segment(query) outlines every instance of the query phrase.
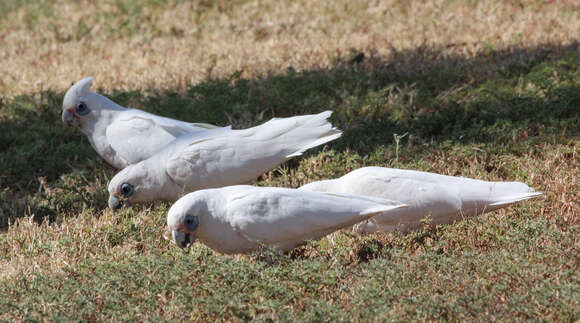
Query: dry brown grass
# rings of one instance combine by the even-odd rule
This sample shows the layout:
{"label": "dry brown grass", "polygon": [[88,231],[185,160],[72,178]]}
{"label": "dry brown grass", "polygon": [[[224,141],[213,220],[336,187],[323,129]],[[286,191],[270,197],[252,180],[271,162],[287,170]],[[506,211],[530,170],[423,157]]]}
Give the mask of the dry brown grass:
{"label": "dry brown grass", "polygon": [[[21,238],[12,242],[3,252],[6,260],[0,261],[0,280],[6,280],[14,275],[49,274],[61,274],[66,272],[67,268],[72,268],[79,262],[88,261],[96,261],[104,255],[111,256],[112,261],[118,261],[130,255],[136,248],[140,248],[140,243],[133,241],[117,245],[108,239],[103,239],[103,232],[116,233],[113,231],[123,232],[121,225],[123,221],[118,214],[114,214],[107,209],[96,213],[91,210],[74,218],[67,219],[58,225],[50,225],[48,220],[40,225],[31,218],[23,219],[8,230],[14,233],[18,232]],[[131,224],[137,227],[157,228],[158,232],[153,243],[147,245],[147,249],[152,250],[160,247],[165,250],[173,245],[166,243],[161,233],[165,228],[163,221],[151,216],[150,210],[139,212],[138,216],[130,219]]]}
{"label": "dry brown grass", "polygon": [[65,90],[71,83],[87,75],[95,76],[99,87],[111,89],[182,87],[186,84],[194,84],[208,76],[223,77],[240,70],[245,77],[271,72],[276,73],[292,67],[298,70],[333,66],[336,58],[348,56],[351,49],[366,52],[375,52],[385,58],[394,50],[412,49],[422,45],[446,47],[448,52],[469,57],[486,48],[501,48],[511,45],[533,46],[540,43],[566,43],[577,39],[580,28],[580,1],[446,1],[442,0],[420,1],[278,1],[274,2],[252,1],[233,1],[170,3],[169,8],[146,7],[133,22],[111,0],[105,1],[40,1],[36,9],[22,8],[7,15],[2,24],[0,54],[0,94],[8,96],[48,89]]}
{"label": "dry brown grass", "polygon": [[[113,320],[225,320],[242,319],[307,320],[483,320],[578,320],[580,192],[580,141],[578,136],[579,60],[580,1],[400,1],[170,1],[163,6],[152,0],[140,7],[132,0],[79,1],[13,0],[20,8],[0,14],[0,128],[0,227],[0,275],[0,311],[0,320]],[[314,180],[340,176],[356,168],[370,165],[414,169],[482,179],[522,181],[545,193],[544,197],[448,226],[405,234],[391,233],[361,237],[341,232],[280,257],[265,249],[256,255],[226,257],[198,244],[184,253],[163,239],[167,203],[139,206],[114,214],[106,210],[106,181],[115,174],[95,154],[81,134],[60,124],[58,106],[68,85],[90,74],[104,93],[121,102],[190,121],[201,109],[206,122],[230,122],[240,126],[255,125],[267,117],[334,109],[333,121],[345,130],[343,138],[317,152],[310,153],[262,176],[258,185],[296,187]],[[392,139],[393,131],[410,132],[401,142],[398,161]],[[367,56],[361,64],[344,63],[361,52]],[[6,229],[4,220],[17,221]],[[242,77],[227,78],[239,70]]]}

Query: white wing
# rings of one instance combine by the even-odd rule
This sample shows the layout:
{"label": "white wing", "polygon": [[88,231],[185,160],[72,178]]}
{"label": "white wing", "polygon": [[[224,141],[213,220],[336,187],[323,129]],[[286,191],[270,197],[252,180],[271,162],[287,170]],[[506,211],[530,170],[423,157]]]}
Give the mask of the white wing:
{"label": "white wing", "polygon": [[408,204],[410,208],[398,210],[397,219],[408,215],[415,214],[420,218],[434,212],[439,213],[455,212],[460,210],[462,205],[458,190],[453,186],[442,184],[436,181],[418,177],[416,173],[377,167],[366,167],[354,171],[338,179],[315,182],[304,185],[300,190],[346,193],[385,198]]}
{"label": "white wing", "polygon": [[197,138],[181,150],[173,154],[166,162],[166,172],[175,183],[183,187],[188,191],[204,188],[212,188],[245,183],[255,178],[265,171],[276,166],[280,158],[273,160],[256,150],[252,144],[245,143],[234,134],[227,136],[217,136],[202,138]]}
{"label": "white wing", "polygon": [[135,109],[130,109],[124,112],[124,115],[133,115],[133,116],[151,120],[153,122],[161,128],[177,137],[183,134],[188,133],[202,131],[212,129],[221,128],[230,129],[232,126],[222,127],[204,123],[190,123],[178,120],[160,116],[149,113],[141,110]]}
{"label": "white wing", "polygon": [[[341,132],[335,129],[326,119],[330,116],[330,112],[324,112],[317,115],[311,115],[288,118],[273,119],[260,126],[244,130],[231,130],[226,133],[220,133],[202,138],[192,136],[192,140],[189,144],[173,153],[166,161],[166,171],[175,183],[183,187],[188,191],[204,188],[211,188],[246,183],[254,179],[263,173],[275,167],[289,158],[300,154],[308,149],[340,137]],[[180,142],[186,139],[180,138]]]}
{"label": "white wing", "polygon": [[523,183],[515,182],[490,182],[460,177],[455,177],[425,172],[376,167],[366,167],[354,171],[338,179],[316,182],[305,185],[300,189],[315,191],[340,192],[372,196],[396,200],[409,205],[409,208],[403,209],[371,219],[381,226],[383,230],[390,230],[396,228],[402,229],[401,224],[407,228],[421,226],[420,220],[429,214],[433,218],[433,224],[449,223],[460,219],[496,209],[519,201],[541,195]]}
{"label": "white wing", "polygon": [[[458,187],[429,178],[416,177],[417,173],[395,171],[387,174],[382,172],[363,174],[353,174],[347,177],[342,185],[349,193],[374,196],[396,200],[410,205],[414,212],[419,211],[419,216],[423,217],[429,214],[433,215],[459,211],[462,206]],[[411,212],[408,208],[405,212]]]}
{"label": "white wing", "polygon": [[246,186],[237,186],[243,189],[237,194],[231,195],[227,206],[228,217],[232,226],[249,240],[266,244],[274,244],[316,238],[326,234],[357,223],[378,214],[406,206],[385,200],[383,205],[365,198],[358,198],[353,195],[338,195],[304,191],[282,188],[266,188]]}
{"label": "white wing", "polygon": [[137,117],[132,117],[134,118],[118,120],[109,125],[106,130],[106,135],[109,145],[114,149],[117,154],[132,164],[137,163],[148,158],[170,142],[175,139],[175,136],[153,122],[149,119],[145,119]]}
{"label": "white wing", "polygon": [[106,135],[107,141],[117,154],[132,164],[139,162],[150,157],[177,137],[183,134],[202,131],[215,128],[213,125],[199,124],[191,124],[176,120],[157,116],[138,110],[131,109],[120,114],[106,129]]}
{"label": "white wing", "polygon": [[[376,167],[367,167],[351,172],[343,177],[344,181],[343,186],[356,187],[355,191],[349,189],[351,193],[372,195],[397,200],[408,204],[413,207],[430,212],[434,215],[449,216],[471,216],[503,207],[516,202],[538,196],[543,193],[536,192],[526,184],[519,182],[493,182],[461,177],[449,176],[426,172]],[[373,183],[380,183],[374,186]]]}

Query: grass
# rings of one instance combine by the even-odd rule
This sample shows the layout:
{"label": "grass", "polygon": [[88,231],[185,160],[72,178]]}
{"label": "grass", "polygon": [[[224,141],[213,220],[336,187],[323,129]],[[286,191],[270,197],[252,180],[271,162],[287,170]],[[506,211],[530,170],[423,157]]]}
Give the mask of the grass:
{"label": "grass", "polygon": [[[277,321],[392,320],[532,320],[575,321],[580,319],[579,189],[580,167],[580,46],[576,41],[579,7],[565,1],[545,2],[446,1],[366,3],[328,2],[315,7],[307,3],[258,4],[252,1],[149,1],[140,7],[131,1],[69,3],[4,1],[0,16],[3,39],[0,90],[0,289],[1,320],[273,320]],[[319,179],[340,176],[350,170],[369,165],[415,169],[492,180],[520,180],[545,193],[545,197],[451,225],[428,228],[405,235],[394,233],[358,237],[343,231],[282,256],[265,249],[253,255],[232,257],[217,254],[199,244],[184,252],[163,239],[167,203],[140,205],[113,215],[106,208],[106,182],[116,173],[97,156],[81,133],[62,124],[59,114],[64,91],[70,82],[94,74],[97,89],[118,103],[179,119],[247,127],[274,117],[334,110],[333,122],[346,131],[341,139],[289,162],[261,177],[257,185],[295,187]],[[37,41],[39,46],[21,47],[22,41]],[[393,134],[405,135],[396,147]]]}

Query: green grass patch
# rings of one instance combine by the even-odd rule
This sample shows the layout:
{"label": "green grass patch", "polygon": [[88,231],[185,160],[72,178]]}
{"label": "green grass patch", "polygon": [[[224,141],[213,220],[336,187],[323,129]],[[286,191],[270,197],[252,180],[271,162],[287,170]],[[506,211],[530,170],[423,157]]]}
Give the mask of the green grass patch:
{"label": "green grass patch", "polygon": [[[183,120],[247,127],[274,118],[334,109],[333,122],[344,131],[344,138],[290,161],[261,177],[258,185],[296,187],[310,181],[339,176],[352,169],[372,165],[415,169],[493,180],[521,180],[546,193],[546,198],[524,203],[474,219],[404,235],[396,233],[358,237],[345,232],[309,244],[283,256],[264,250],[251,256],[225,257],[198,245],[185,253],[162,238],[168,204],[161,203],[137,206],[114,215],[106,211],[106,183],[116,173],[99,158],[82,133],[64,126],[59,118],[63,94],[51,91],[0,99],[0,225],[5,232],[0,235],[0,261],[4,270],[0,282],[0,317],[5,320],[171,320],[196,319],[310,321],[360,320],[555,320],[574,321],[580,318],[579,234],[578,201],[580,106],[580,54],[577,43],[569,46],[544,46],[499,51],[491,49],[472,59],[440,56],[437,49],[422,48],[386,59],[369,55],[338,58],[335,68],[288,72],[255,79],[243,78],[241,71],[223,79],[209,78],[184,90],[111,91],[103,93],[120,104]],[[393,134],[406,135],[396,148]]]}

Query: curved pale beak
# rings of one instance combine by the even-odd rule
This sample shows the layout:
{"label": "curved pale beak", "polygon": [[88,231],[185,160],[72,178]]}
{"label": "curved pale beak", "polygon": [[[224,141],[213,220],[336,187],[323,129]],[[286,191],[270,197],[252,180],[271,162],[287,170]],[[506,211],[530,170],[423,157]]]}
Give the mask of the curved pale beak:
{"label": "curved pale beak", "polygon": [[63,110],[61,116],[63,122],[69,125],[76,126],[80,125],[79,124],[79,121],[74,114],[74,113],[69,110]]}
{"label": "curved pale beak", "polygon": [[110,195],[108,200],[108,204],[109,208],[113,211],[120,209],[123,207],[129,207],[132,205],[130,201],[126,200],[122,200],[118,197],[114,195]]}
{"label": "curved pale beak", "polygon": [[121,208],[123,205],[122,201],[117,197],[113,195],[110,195],[108,201],[108,205],[111,210],[114,211]]}
{"label": "curved pale beak", "polygon": [[173,242],[178,246],[181,248],[184,248],[189,246],[195,242],[195,236],[192,236],[192,234],[183,232],[182,231],[172,230],[172,234]]}
{"label": "curved pale beak", "polygon": [[114,211],[122,207],[122,203],[120,199],[118,197],[111,195],[110,194],[108,201],[108,205],[111,210]]}

